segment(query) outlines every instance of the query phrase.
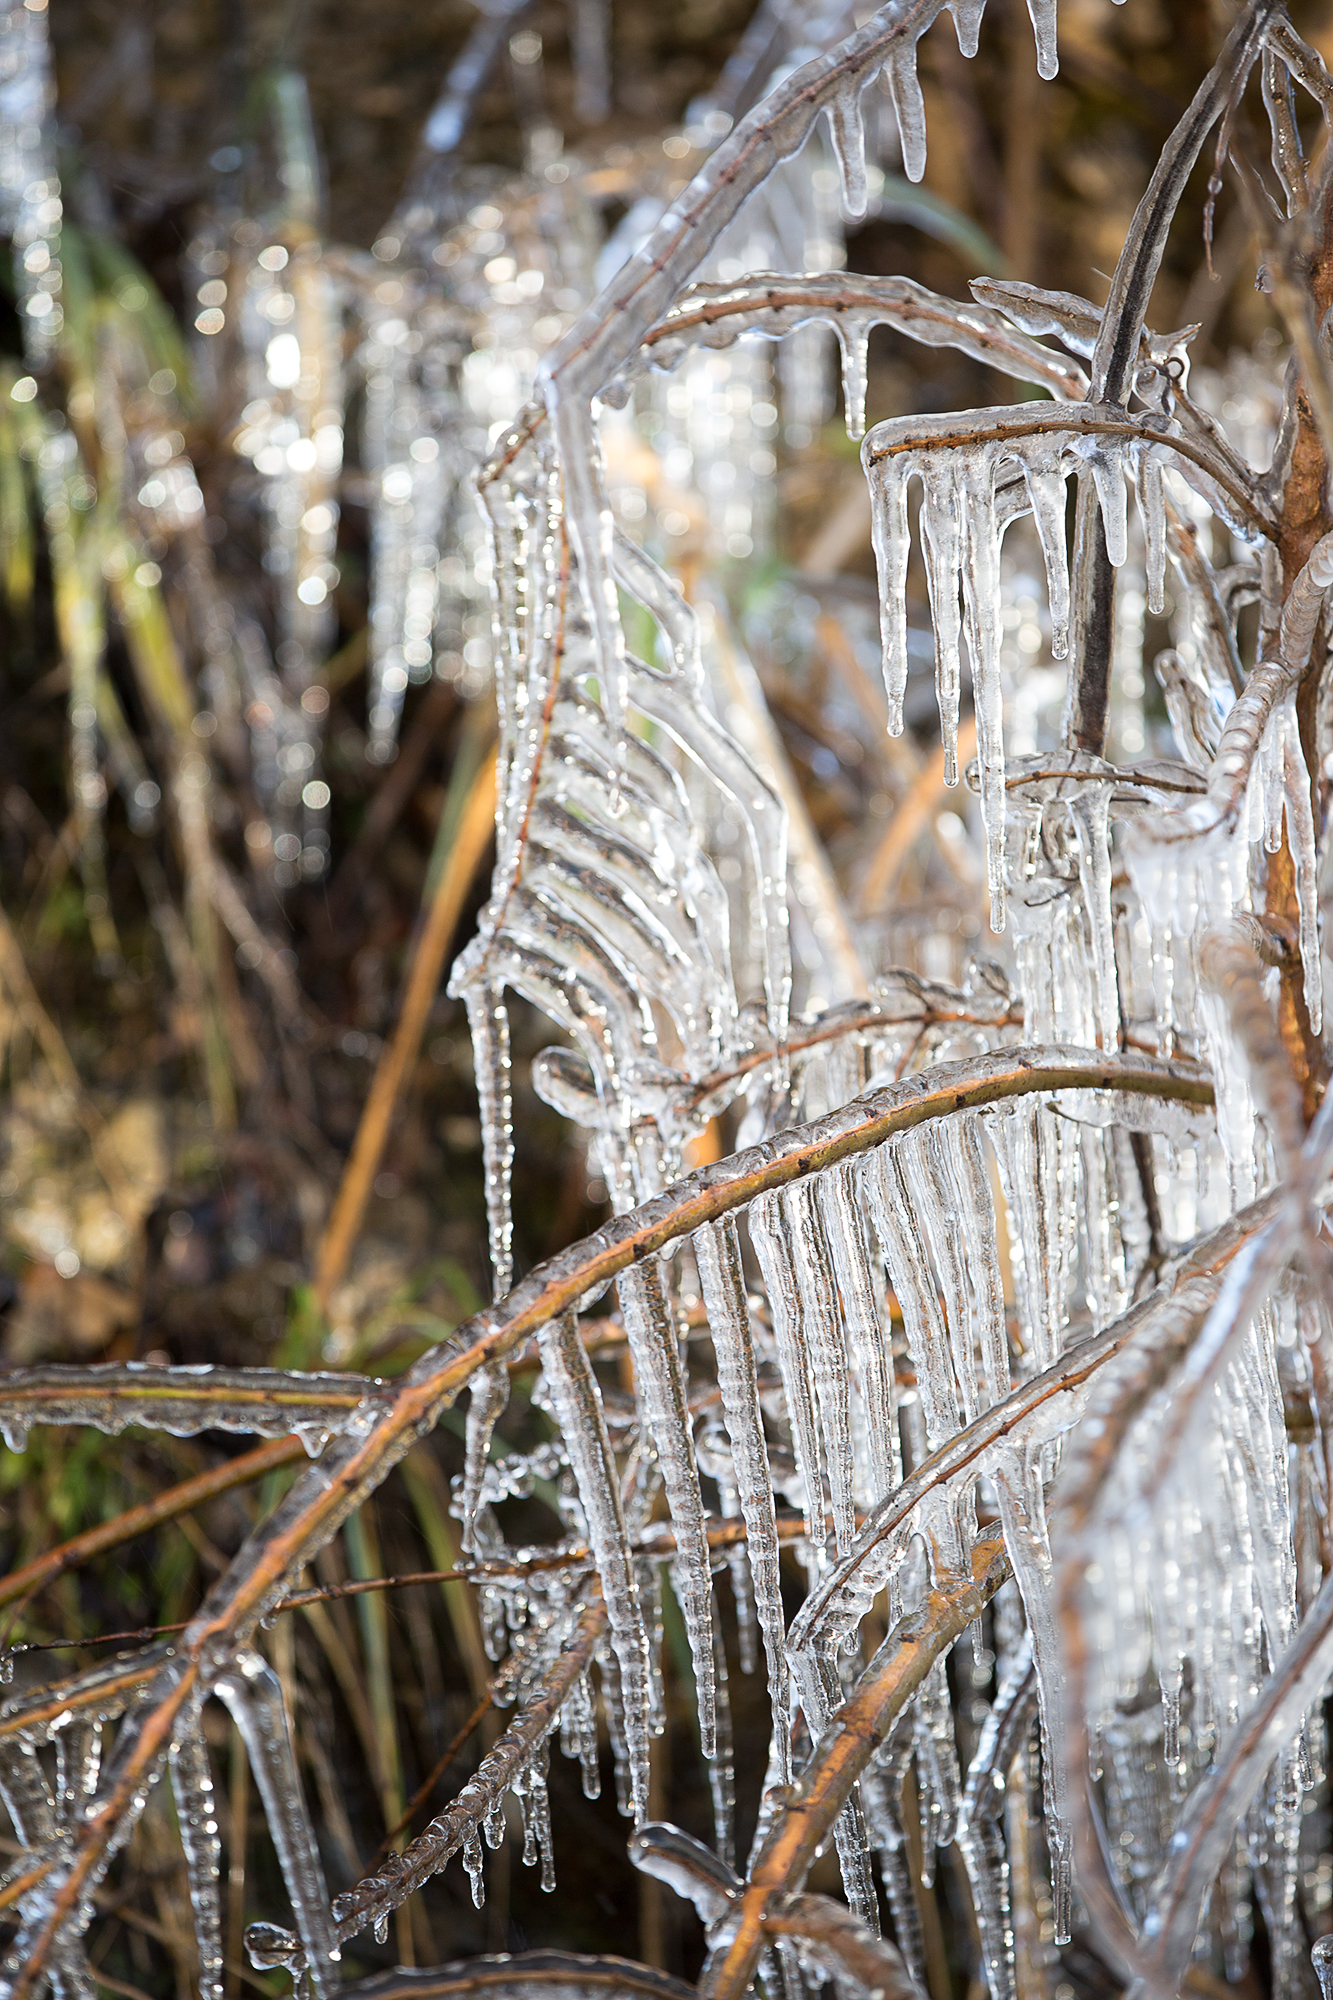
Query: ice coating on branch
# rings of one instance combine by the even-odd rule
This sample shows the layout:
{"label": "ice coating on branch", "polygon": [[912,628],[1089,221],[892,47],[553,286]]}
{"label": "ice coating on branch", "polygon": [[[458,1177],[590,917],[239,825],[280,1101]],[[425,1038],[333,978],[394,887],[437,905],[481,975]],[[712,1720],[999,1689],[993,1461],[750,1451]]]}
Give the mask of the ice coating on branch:
{"label": "ice coating on branch", "polygon": [[20,1381],[0,1390],[0,1423],[8,1434],[25,1436],[30,1424],[84,1424],[114,1435],[133,1424],[187,1437],[212,1429],[277,1437],[299,1432],[312,1455],[348,1423],[364,1399],[380,1386],[374,1379],[350,1374],[215,1367],[209,1364],[172,1366],[129,1362],[27,1369]]}

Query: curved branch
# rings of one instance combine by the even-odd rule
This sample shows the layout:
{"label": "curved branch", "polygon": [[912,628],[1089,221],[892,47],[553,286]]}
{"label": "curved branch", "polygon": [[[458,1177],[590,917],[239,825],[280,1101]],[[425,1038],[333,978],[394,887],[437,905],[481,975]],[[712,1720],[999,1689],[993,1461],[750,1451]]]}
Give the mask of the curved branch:
{"label": "curved branch", "polygon": [[1112,281],[1092,365],[1094,399],[1123,407],[1132,387],[1142,328],[1172,220],[1208,131],[1234,100],[1258,55],[1271,18],[1283,10],[1282,0],[1252,0],[1226,37],[1216,61],[1165,146],[1148,187],[1138,207]]}
{"label": "curved branch", "polygon": [[920,1608],[901,1619],[864,1671],[848,1699],[831,1718],[810,1763],[789,1800],[777,1814],[728,1925],[731,1934],[700,1982],[700,2000],[742,2000],[756,1971],[773,1918],[779,1915],[793,1884],[802,1881],[866,1767],[932,1667],[984,1608],[1010,1572],[1002,1536],[993,1535],[975,1543],[971,1575],[936,1585]]}
{"label": "curved branch", "polygon": [[776,339],[814,320],[837,328],[883,324],[925,345],[953,347],[1020,379],[1041,384],[1062,400],[1080,401],[1086,393],[1087,379],[1080,367],[1012,326],[1003,314],[983,304],[946,298],[907,278],[834,272],[803,275],[760,273],[734,283],[698,283],[686,290],[663,318],[647,332],[621,378],[626,383],[640,367],[669,372],[693,346],[722,347],[750,332]]}
{"label": "curved branch", "polygon": [[1149,415],[1128,414],[1106,401],[1044,406],[1031,404],[891,419],[867,432],[862,455],[867,469],[880,459],[975,444],[1016,441],[1026,436],[1087,436],[1106,435],[1163,447],[1197,467],[1232,500],[1252,527],[1272,542],[1278,539],[1278,521],[1254,485],[1247,489],[1239,483],[1232,468],[1195,439],[1161,427],[1161,420]]}

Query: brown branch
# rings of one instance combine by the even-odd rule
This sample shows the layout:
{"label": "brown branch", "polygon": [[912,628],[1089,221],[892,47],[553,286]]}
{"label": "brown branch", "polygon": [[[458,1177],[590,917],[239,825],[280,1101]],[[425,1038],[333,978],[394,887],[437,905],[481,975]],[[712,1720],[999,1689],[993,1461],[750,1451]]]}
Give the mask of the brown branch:
{"label": "brown branch", "polygon": [[824,1894],[796,1894],[766,1919],[764,1928],[770,1936],[794,1936],[814,1944],[856,1983],[880,2000],[921,2000],[920,1990],[894,1947],[872,1933],[850,1909]]}
{"label": "brown branch", "polygon": [[[944,420],[894,419],[869,431],[862,456],[868,468],[880,459],[982,443],[1006,443],[1023,437],[1067,433],[1080,436],[1110,435],[1160,445],[1195,465],[1238,505],[1251,524],[1270,540],[1278,540],[1279,524],[1256,490],[1244,490],[1231,471],[1195,440],[1154,428],[1150,420],[1097,404],[1017,406],[1013,411],[950,413]],[[1004,421],[982,421],[987,416],[1000,416]],[[890,431],[902,433],[884,442]]]}
{"label": "brown branch", "polygon": [[794,1884],[802,1882],[864,1770],[934,1664],[985,1607],[1010,1571],[1001,1535],[980,1539],[972,1551],[972,1575],[935,1584],[922,1607],[903,1618],[871,1661],[843,1706],[834,1714],[789,1802],[779,1810],[736,1906],[731,1940],[700,1983],[701,2000],[742,2000],[758,1967],[767,1931]]}
{"label": "brown branch", "polygon": [[548,1734],[563,1703],[586,1670],[609,1621],[599,1582],[590,1576],[587,1604],[536,1693],[528,1700],[484,1758],[464,1792],[418,1836],[401,1855],[388,1856],[381,1867],[335,1899],[334,1912],[339,1943],[353,1937],[380,1916],[398,1907],[412,1892],[441,1870],[490,1810],[493,1803],[527,1765]]}

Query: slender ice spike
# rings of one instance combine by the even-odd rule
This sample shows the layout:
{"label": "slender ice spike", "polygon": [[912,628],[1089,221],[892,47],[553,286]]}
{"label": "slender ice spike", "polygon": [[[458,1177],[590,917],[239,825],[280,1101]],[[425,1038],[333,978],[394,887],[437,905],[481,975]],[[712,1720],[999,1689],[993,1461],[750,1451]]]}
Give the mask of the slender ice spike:
{"label": "slender ice spike", "polygon": [[187,1871],[199,1965],[201,2000],[222,2000],[225,1967],[218,1882],[221,1851],[213,1781],[206,1745],[198,1726],[191,1726],[172,1747],[170,1760],[172,1785]]}
{"label": "slender ice spike", "polygon": [[494,1299],[502,1298],[512,1285],[512,1218],[510,1189],[513,1157],[511,1070],[508,1016],[499,987],[469,982],[463,991],[474,1049],[479,1105],[485,1152],[486,1198]]}
{"label": "slender ice spike", "polygon": [[1117,448],[1106,448],[1093,451],[1090,456],[1091,469],[1100,505],[1108,557],[1113,567],[1119,568],[1126,562],[1128,553],[1127,504],[1122,456]]}
{"label": "slender ice spike", "polygon": [[1039,75],[1045,80],[1053,80],[1059,72],[1057,45],[1057,0],[1027,0],[1029,15],[1032,23],[1037,50],[1037,66]]}
{"label": "slender ice spike", "polygon": [[854,1469],[850,1420],[849,1385],[845,1331],[817,1196],[822,1180],[812,1185],[799,1185],[779,1198],[793,1247],[802,1314],[811,1356],[838,1555],[847,1553],[855,1532]]}
{"label": "slender ice spike", "polygon": [[600,1391],[572,1315],[545,1324],[538,1334],[539,1353],[561,1434],[569,1452],[605,1597],[614,1653],[619,1666],[633,1813],[637,1821],[645,1815],[648,1801],[649,1647],[636,1576],[629,1548],[614,1459],[607,1433]]}
{"label": "slender ice spike", "polygon": [[961,646],[962,628],[959,599],[963,528],[955,495],[943,481],[927,480],[923,496],[920,519],[922,543],[925,556],[935,642],[936,693],[940,716],[946,785],[953,786],[958,781],[957,740],[961,674]]}
{"label": "slender ice spike", "polygon": [[961,1427],[945,1325],[939,1307],[934,1273],[930,1268],[922,1237],[912,1226],[910,1200],[892,1142],[863,1163],[861,1184],[902,1314],[909,1347],[917,1373],[919,1394],[930,1448],[937,1447]]}
{"label": "slender ice spike", "polygon": [[[765,1650],[776,1741],[785,1755],[788,1751],[789,1671],[784,1647],[785,1625],[780,1590],[778,1546],[769,1461],[758,1397],[754,1348],[735,1223],[727,1220],[704,1227],[691,1238],[714,1347],[725,1424],[731,1443],[738,1491],[747,1529],[746,1551],[754,1587],[756,1610]],[[789,1774],[785,1761],[783,1783]]]}
{"label": "slender ice spike", "polygon": [[899,128],[904,173],[909,181],[919,183],[924,176],[927,144],[925,107],[917,72],[916,43],[908,41],[890,57],[885,70]]}
{"label": "slender ice spike", "polygon": [[677,1334],[659,1268],[642,1264],[620,1274],[618,1292],[634,1367],[637,1398],[657,1455],[677,1544],[677,1557],[671,1568],[687,1631],[695,1674],[701,1745],[705,1759],[713,1758],[716,1749],[713,1621],[710,1559]]}
{"label": "slender ice spike", "polygon": [[879,578],[881,635],[888,732],[892,737],[902,735],[904,725],[903,708],[908,672],[907,625],[907,580],[910,544],[906,489],[911,467],[907,458],[870,461],[863,446],[863,459],[872,494],[872,537]]}
{"label": "slender ice spike", "polygon": [[1322,1034],[1323,995],[1318,898],[1318,856],[1308,772],[1300,742],[1293,699],[1284,705],[1281,713],[1287,832],[1294,863],[1299,929],[1299,947],[1304,977],[1304,996],[1314,1034]]}
{"label": "slender ice spike", "polygon": [[877,1500],[902,1481],[901,1460],[895,1417],[895,1387],[890,1336],[882,1307],[883,1273],[872,1260],[867,1228],[857,1197],[856,1169],[849,1164],[838,1167],[821,1181],[828,1194],[822,1205],[822,1219],[841,1298],[852,1362],[860,1392],[869,1449],[868,1492]]}
{"label": "slender ice spike", "polygon": [[1068,652],[1070,612],[1070,583],[1066,534],[1066,483],[1059,471],[1045,470],[1024,462],[1024,476],[1032,508],[1033,519],[1041,544],[1045,561],[1051,622],[1053,658],[1064,659]]}
{"label": "slender ice spike", "polygon": [[867,376],[869,327],[859,322],[849,326],[838,323],[837,332],[841,362],[845,423],[848,437],[857,441],[864,435],[866,420]]}
{"label": "slender ice spike", "polygon": [[215,1692],[231,1712],[245,1746],[246,1754],[260,1792],[305,1955],[306,1976],[318,2000],[331,1995],[337,1980],[331,1969],[341,1956],[329,1920],[328,1897],[314,1831],[303,1799],[281,1686],[275,1671],[255,1653],[241,1653],[215,1685]]}
{"label": "slender ice spike", "polygon": [[1149,449],[1139,453],[1137,475],[1137,498],[1144,531],[1148,611],[1155,616],[1161,616],[1165,609],[1166,521],[1163,467],[1160,459]]}
{"label": "slender ice spike", "polygon": [[953,16],[960,54],[971,60],[978,52],[980,31],[986,0],[949,0],[948,10]]}
{"label": "slender ice spike", "polygon": [[1079,874],[1092,950],[1096,989],[1098,1026],[1102,1048],[1111,1049],[1118,1045],[1120,1012],[1115,958],[1111,893],[1110,815],[1111,785],[1095,782],[1082,787],[1069,806],[1078,834],[1080,854]]}
{"label": "slender ice spike", "polygon": [[1005,928],[1004,830],[1005,820],[1005,757],[1003,723],[1003,692],[1000,668],[1000,606],[999,551],[994,512],[995,458],[988,452],[965,459],[959,483],[961,499],[966,512],[966,546],[963,586],[978,742],[982,815],[986,833],[991,929],[999,934]]}
{"label": "slender ice spike", "polygon": [[508,1404],[509,1384],[507,1368],[501,1363],[495,1366],[478,1369],[469,1382],[469,1406],[467,1411],[462,1509],[461,1551],[468,1557],[476,1552],[476,1519],[481,1500],[481,1490],[495,1424]]}
{"label": "slender ice spike", "polygon": [[840,172],[845,212],[851,221],[864,219],[868,204],[868,192],[865,151],[865,131],[861,100],[861,89],[859,79],[834,97],[828,108],[828,120],[833,151]]}
{"label": "slender ice spike", "polygon": [[789,1415],[796,1466],[804,1492],[803,1508],[808,1536],[817,1543],[823,1542],[825,1526],[818,1429],[813,1394],[814,1371],[796,1268],[790,1221],[776,1193],[759,1197],[747,1213],[750,1236],[763,1273],[769,1299]]}
{"label": "slender ice spike", "polygon": [[983,1965],[991,2000],[1014,2000],[1016,1975],[1009,1869],[1001,1824],[1009,1771],[1020,1744],[1028,1732],[1036,1699],[1029,1644],[1025,1639],[1012,1656],[982,1730],[968,1774],[957,1837],[971,1887],[980,1936]]}

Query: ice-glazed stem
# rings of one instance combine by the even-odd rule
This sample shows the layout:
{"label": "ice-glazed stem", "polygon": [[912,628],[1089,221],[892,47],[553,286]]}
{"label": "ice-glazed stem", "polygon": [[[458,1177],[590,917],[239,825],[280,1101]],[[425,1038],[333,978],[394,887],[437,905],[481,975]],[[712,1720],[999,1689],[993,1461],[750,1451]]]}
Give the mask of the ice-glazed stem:
{"label": "ice-glazed stem", "polygon": [[592,407],[595,398],[631,357],[636,347],[711,253],[721,234],[752,193],[780,163],[800,151],[822,113],[864,86],[886,63],[909,52],[940,11],[942,0],[895,0],[831,50],[802,65],[762,101],[716,149],[684,194],[669,207],[647,240],[539,365],[539,386],[554,428],[564,486],[564,504],[583,600],[591,626],[613,734],[621,734],[625,702],[626,656],[614,581],[614,520],[605,496]]}
{"label": "ice-glazed stem", "polygon": [[1333,1576],[1325,1579],[1293,1640],[1276,1663],[1258,1697],[1244,1713],[1222,1749],[1211,1772],[1196,1788],[1173,1835],[1168,1859],[1159,1876],[1144,1920],[1141,1948],[1135,1956],[1136,1979],[1130,1989],[1136,2000],[1168,2000],[1177,1993],[1192,1953],[1207,1898],[1239,1824],[1281,1748],[1289,1742],[1303,1715],[1318,1701],[1333,1671]]}
{"label": "ice-glazed stem", "polygon": [[339,1939],[345,1942],[400,1906],[422,1884],[440,1872],[469,1836],[478,1832],[493,1805],[524,1771],[549,1735],[563,1705],[586,1672],[597,1644],[607,1630],[607,1605],[594,1580],[590,1579],[583,1608],[548,1662],[539,1682],[453,1802],[399,1855],[389,1856],[381,1867],[335,1899],[334,1910]]}
{"label": "ice-glazed stem", "polygon": [[212,1776],[206,1742],[197,1726],[184,1733],[170,1755],[172,1784],[186,1865],[199,1961],[201,2000],[221,2000],[224,1982],[224,1961],[221,1911],[218,1884],[221,1849]]}
{"label": "ice-glazed stem", "polygon": [[282,1438],[300,1432],[316,1452],[378,1384],[366,1377],[280,1370],[114,1363],[85,1366],[46,1365],[7,1373],[0,1387],[0,1425],[7,1434],[38,1424],[92,1426],[114,1435],[132,1424],[185,1437],[212,1429]]}
{"label": "ice-glazed stem", "polygon": [[1092,399],[1123,407],[1133,386],[1140,341],[1153,284],[1160,267],[1171,223],[1208,131],[1238,93],[1263,44],[1271,20],[1282,11],[1282,0],[1250,0],[1229,32],[1216,61],[1167,142],[1129,230],[1112,282],[1092,363]]}
{"label": "ice-glazed stem", "polygon": [[705,1758],[712,1758],[716,1749],[711,1574],[697,1462],[694,1452],[678,1336],[660,1269],[650,1262],[621,1275],[618,1289],[634,1366],[637,1395],[657,1457],[677,1542],[678,1555],[672,1574],[687,1629],[696,1682],[701,1744]]}
{"label": "ice-glazed stem", "polygon": [[971,1575],[941,1582],[929,1592],[922,1606],[895,1625],[841,1708],[836,1711],[798,1785],[776,1814],[737,1905],[730,1939],[709,1964],[699,1988],[703,2000],[742,2000],[758,1967],[769,1921],[795,1886],[801,1884],[842,1809],[849,1803],[861,1774],[938,1659],[985,1606],[1009,1573],[1001,1537],[979,1540],[971,1552]]}

